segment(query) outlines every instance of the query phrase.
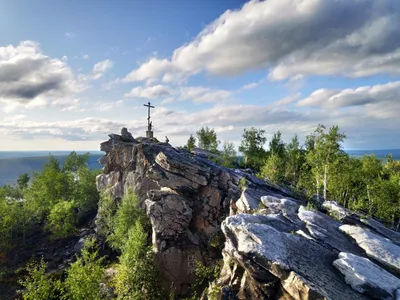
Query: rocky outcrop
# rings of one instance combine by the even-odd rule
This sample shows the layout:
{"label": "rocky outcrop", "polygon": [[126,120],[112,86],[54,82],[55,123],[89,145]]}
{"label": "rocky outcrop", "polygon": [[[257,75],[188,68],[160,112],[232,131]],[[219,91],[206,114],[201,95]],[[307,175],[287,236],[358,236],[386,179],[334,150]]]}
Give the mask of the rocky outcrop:
{"label": "rocky outcrop", "polygon": [[[294,196],[286,189],[259,179],[247,172],[222,167],[209,160],[203,155],[172,147],[165,143],[156,143],[151,140],[139,138],[128,141],[117,135],[110,135],[111,139],[101,144],[101,149],[107,153],[101,160],[103,164],[103,173],[97,177],[98,190],[111,192],[117,202],[130,188],[137,193],[141,207],[145,209],[152,225],[152,239],[164,286],[167,290],[173,283],[176,295],[186,295],[191,284],[195,282],[195,261],[213,264],[220,255],[209,243],[221,230],[225,242],[222,249],[223,265],[220,276],[212,285],[218,285],[221,299],[369,299],[373,297],[380,299],[389,299],[399,293],[397,286],[399,266],[399,234],[388,229],[381,223],[350,211],[333,202],[323,202],[321,211],[306,208],[304,201]],[[385,282],[367,274],[372,270],[378,270],[382,277],[389,278]],[[395,285],[390,289],[388,283]]]}
{"label": "rocky outcrop", "polygon": [[[337,258],[337,252],[329,249],[314,240],[307,239],[295,233],[296,226],[278,215],[267,216],[249,215],[237,215],[226,218],[222,226],[227,240],[224,251],[225,256],[224,265],[225,273],[229,265],[238,264],[237,269],[244,269],[244,273],[253,278],[258,278],[256,287],[250,288],[256,290],[262,290],[261,285],[269,282],[270,288],[269,293],[263,293],[259,299],[269,298],[273,299],[278,295],[287,295],[287,299],[364,299],[362,295],[356,292],[338,277],[332,266],[332,262]],[[264,272],[263,276],[258,275],[260,270]],[[219,284],[227,284],[222,280]]]}
{"label": "rocky outcrop", "polygon": [[400,273],[400,247],[391,242],[390,240],[378,235],[373,233],[368,230],[358,227],[351,225],[341,225],[340,230],[344,232],[354,239],[361,248],[364,249],[367,255],[372,258],[387,266],[396,270]]}
{"label": "rocky outcrop", "polygon": [[334,261],[334,265],[344,276],[346,283],[350,285],[355,290],[361,293],[376,299],[396,299],[396,293],[400,292],[400,279],[389,273],[366,258],[348,253],[339,253],[339,259]]}
{"label": "rocky outcrop", "polygon": [[[226,238],[226,243],[223,251],[224,265],[218,284],[224,287],[221,291],[226,291],[240,299],[368,299],[371,297],[378,299],[397,299],[399,291],[398,284],[397,260],[400,256],[398,246],[385,237],[388,229],[374,219],[373,228],[380,228],[382,235],[359,226],[363,226],[360,216],[349,211],[332,202],[323,205],[330,213],[335,212],[335,218],[314,209],[307,209],[294,199],[272,196],[265,196],[260,198],[263,206],[253,214],[238,214],[227,218],[221,225]],[[345,221],[358,225],[342,225]],[[372,257],[376,263],[369,260],[366,255]],[[225,299],[236,299],[227,295]],[[389,234],[396,236],[396,231]],[[338,274],[337,269],[341,272],[342,276]]]}
{"label": "rocky outcrop", "polygon": [[[210,161],[203,155],[198,156],[183,149],[176,149],[165,143],[157,143],[141,138],[129,140],[126,133],[120,136],[114,134],[110,135],[111,139],[101,144],[101,150],[105,152],[105,156],[100,160],[103,164],[103,173],[97,177],[97,186],[99,190],[110,192],[116,200],[120,199],[129,189],[133,189],[138,195],[141,205],[147,212],[152,224],[152,239],[162,273],[165,287],[169,288],[173,282],[177,294],[185,294],[190,284],[194,283],[195,279],[194,270],[196,261],[205,261],[214,259],[208,249],[209,242],[220,230],[221,223],[229,214],[232,209],[231,205],[244,195],[250,195],[258,200],[250,206],[246,205],[234,210],[239,212],[250,210],[258,207],[261,195],[274,195],[279,193],[279,197],[289,196],[288,192],[278,187],[270,185],[247,173],[237,170],[224,168]],[[242,177],[246,181],[246,187],[244,193],[238,183]]]}

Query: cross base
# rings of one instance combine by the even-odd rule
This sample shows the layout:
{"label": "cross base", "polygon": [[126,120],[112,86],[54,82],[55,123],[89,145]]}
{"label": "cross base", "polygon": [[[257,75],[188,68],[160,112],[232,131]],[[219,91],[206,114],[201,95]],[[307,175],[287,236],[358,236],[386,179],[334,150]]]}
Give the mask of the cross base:
{"label": "cross base", "polygon": [[153,131],[146,131],[146,138],[152,139],[153,137]]}

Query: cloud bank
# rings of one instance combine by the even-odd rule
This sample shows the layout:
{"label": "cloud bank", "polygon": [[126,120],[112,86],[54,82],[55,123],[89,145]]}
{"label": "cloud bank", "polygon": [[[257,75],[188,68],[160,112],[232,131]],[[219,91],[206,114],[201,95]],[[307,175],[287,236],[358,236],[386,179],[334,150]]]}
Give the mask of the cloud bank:
{"label": "cloud bank", "polygon": [[194,40],[174,50],[170,58],[152,58],[127,74],[123,81],[130,82],[153,80],[161,80],[168,82],[181,79],[204,71],[215,75],[228,76],[238,75],[252,70],[265,69],[269,74],[270,80],[282,80],[293,77],[297,78],[308,75],[338,75],[350,77],[360,77],[385,73],[399,74],[400,70],[400,2],[389,0],[376,1],[372,0],[354,1],[332,0],[279,0],[253,1],[247,3],[239,10],[228,10],[198,34]]}

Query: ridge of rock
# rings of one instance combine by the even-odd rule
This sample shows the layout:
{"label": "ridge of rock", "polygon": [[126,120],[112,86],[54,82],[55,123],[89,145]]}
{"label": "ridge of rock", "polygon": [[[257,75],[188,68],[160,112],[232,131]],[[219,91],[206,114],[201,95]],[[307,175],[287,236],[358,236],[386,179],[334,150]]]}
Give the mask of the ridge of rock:
{"label": "ridge of rock", "polygon": [[[243,170],[224,168],[210,161],[203,155],[197,155],[183,149],[177,149],[166,143],[160,143],[144,138],[136,139],[124,131],[124,138],[114,135],[100,146],[106,154],[100,160],[103,165],[103,173],[97,177],[97,189],[110,192],[117,202],[131,188],[138,196],[140,206],[145,209],[152,225],[152,240],[164,288],[168,289],[174,284],[176,296],[187,296],[190,286],[196,281],[195,270],[196,260],[209,265],[215,263],[222,253],[223,265],[220,276],[215,283],[221,287],[221,299],[314,299],[368,299],[372,297],[383,299],[400,292],[388,289],[386,284],[372,276],[368,277],[364,270],[382,270],[382,274],[397,284],[400,267],[399,233],[388,229],[383,224],[344,208],[332,201],[326,201],[321,205],[327,213],[306,209],[304,201],[294,196],[284,188],[259,179]],[[221,230],[225,243],[222,250],[211,247],[210,242]],[[361,282],[353,279],[358,273],[365,277]],[[242,187],[243,179],[246,187]]]}

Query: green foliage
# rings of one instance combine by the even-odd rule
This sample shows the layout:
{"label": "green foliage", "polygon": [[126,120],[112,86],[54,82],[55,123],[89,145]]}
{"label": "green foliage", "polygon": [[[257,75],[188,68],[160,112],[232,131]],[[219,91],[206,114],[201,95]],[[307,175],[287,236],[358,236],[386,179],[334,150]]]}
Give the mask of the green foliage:
{"label": "green foliage", "polygon": [[77,258],[76,262],[72,263],[66,273],[67,276],[64,282],[53,279],[51,275],[46,273],[46,264],[43,259],[39,262],[29,263],[27,267],[28,276],[18,282],[26,289],[23,292],[23,299],[30,300],[64,299],[79,300],[85,299],[92,300],[103,299],[105,298],[100,289],[100,284],[104,276],[104,269],[101,264],[103,259],[98,257],[97,251],[90,251],[94,246],[94,239],[86,241],[82,252],[82,256]]}
{"label": "green foliage", "polygon": [[261,210],[266,208],[266,207],[262,201],[260,201],[258,205],[258,210]]}
{"label": "green foliage", "polygon": [[102,258],[98,258],[98,251],[91,251],[90,249],[94,247],[94,239],[86,241],[82,250],[82,256],[77,258],[76,262],[72,263],[67,271],[67,277],[64,283],[65,289],[65,293],[63,299],[79,300],[83,299],[88,300],[104,299],[100,288],[100,284],[104,277],[104,269],[101,264],[102,262]]}
{"label": "green foliage", "polygon": [[68,156],[64,162],[63,167],[63,171],[78,172],[79,168],[86,167],[87,169],[90,154],[88,153],[82,155],[78,155],[75,151],[72,151]]}
{"label": "green foliage", "polygon": [[193,287],[194,292],[190,300],[200,299],[198,298],[198,291],[201,295],[206,293],[209,299],[216,300],[220,294],[220,288],[214,284],[208,285],[212,282],[218,278],[221,270],[222,260],[221,260],[209,266],[204,265],[200,261],[196,261],[196,267],[195,271],[196,277],[196,281]]}
{"label": "green foliage", "polygon": [[50,212],[47,219],[47,228],[52,234],[53,238],[64,238],[69,236],[74,233],[76,222],[77,224],[77,218],[75,210],[76,206],[74,201],[61,201],[54,205],[54,206]]}
{"label": "green foliage", "polygon": [[254,169],[258,171],[262,165],[266,155],[266,152],[263,147],[266,141],[265,130],[257,129],[253,127],[249,129],[245,128],[242,138],[241,145],[238,150],[243,153],[245,158],[245,167],[249,167]]}
{"label": "green foliage", "polygon": [[232,168],[235,166],[235,162],[237,157],[237,155],[234,144],[229,142],[227,142],[225,141],[223,145],[222,156],[223,161],[222,165],[225,167]]}
{"label": "green foliage", "polygon": [[112,233],[108,236],[108,240],[113,248],[118,249],[122,249],[126,242],[127,242],[129,229],[134,225],[136,221],[140,222],[146,232],[149,232],[151,228],[146,215],[143,210],[139,210],[138,196],[132,191],[130,191],[122,198],[121,203],[117,209],[115,216],[112,223]]}
{"label": "green foliage", "polygon": [[109,193],[101,193],[99,203],[98,214],[96,219],[97,233],[101,236],[106,237],[112,233],[114,220],[113,218],[117,208],[117,206],[111,194]]}
{"label": "green foliage", "polygon": [[243,191],[244,190],[247,188],[248,184],[247,180],[243,177],[241,177],[239,181],[238,187]]}
{"label": "green foliage", "polygon": [[76,173],[76,178],[73,191],[73,198],[76,204],[79,213],[79,217],[82,218],[91,213],[96,212],[100,196],[97,190],[95,182],[96,182],[96,176],[101,172],[98,170],[94,170],[90,171],[87,167],[80,167]]}
{"label": "green foliage", "polygon": [[300,177],[300,173],[301,167],[304,162],[304,157],[303,153],[300,148],[299,140],[297,135],[296,134],[288,145],[287,143],[286,150],[287,155],[286,166],[285,177],[286,181],[296,184],[299,181]]}
{"label": "green foliage", "polygon": [[64,173],[61,171],[59,162],[54,157],[50,156],[49,163],[45,164],[43,170],[39,173],[34,173],[34,177],[32,180],[30,188],[27,191],[24,196],[26,202],[29,202],[34,211],[35,217],[40,221],[47,215],[56,203],[62,199],[67,200],[71,199],[74,180],[73,176],[70,172]]}
{"label": "green foliage", "polygon": [[189,138],[185,147],[189,150],[187,151],[191,151],[195,148],[196,138],[191,134]]}
{"label": "green foliage", "polygon": [[269,150],[270,154],[278,156],[282,161],[285,157],[286,153],[286,146],[284,142],[282,140],[282,136],[280,131],[277,131],[273,136],[269,144]]}
{"label": "green foliage", "polygon": [[73,233],[76,224],[89,214],[96,211],[99,195],[96,188],[95,178],[99,171],[90,171],[87,166],[88,154],[81,156],[73,152],[67,158],[63,168],[60,167],[60,162],[51,156],[41,172],[34,174],[32,181],[28,174],[23,174],[18,178],[16,187],[8,186],[0,187],[0,251],[5,252],[20,244],[24,244],[31,230],[38,227],[46,220],[46,228],[50,230],[55,238],[65,237]]}
{"label": "green foliage", "polygon": [[202,128],[196,132],[199,147],[205,150],[209,151],[213,153],[218,153],[218,146],[220,142],[218,141],[217,136],[217,135],[214,129],[211,129],[207,126]]}
{"label": "green foliage", "polygon": [[61,285],[59,281],[52,279],[50,275],[46,274],[46,264],[43,259],[39,262],[29,263],[26,269],[29,275],[24,279],[19,281],[19,284],[25,288],[22,294],[24,300],[44,300],[59,299],[59,293]]}
{"label": "green foliage", "polygon": [[147,234],[144,230],[139,220],[137,220],[134,226],[129,229],[128,238],[125,244],[122,248],[122,254],[119,259],[120,263],[118,267],[118,271],[114,281],[115,291],[118,296],[118,299],[132,299],[139,300],[162,299],[162,290],[160,289],[158,275],[155,263],[154,254],[151,249],[151,246],[147,246]]}
{"label": "green foliage", "polygon": [[20,175],[17,180],[17,184],[20,189],[23,189],[28,187],[28,183],[30,179],[30,177],[28,173],[24,173]]}
{"label": "green foliage", "polygon": [[307,205],[306,209],[310,211],[318,211],[318,208],[316,204],[310,201],[307,203]]}
{"label": "green foliage", "polygon": [[224,247],[225,239],[223,232],[222,234],[222,230],[218,230],[214,236],[211,239],[209,243],[210,246],[220,250],[221,252]]}
{"label": "green foliage", "polygon": [[21,202],[12,200],[6,200],[6,197],[0,193],[0,253],[6,253],[14,247],[20,242],[25,243],[26,234],[32,226],[33,221],[31,211],[29,211],[29,207],[25,205]]}
{"label": "green foliage", "polygon": [[268,179],[272,182],[277,183],[283,182],[285,173],[285,161],[276,154],[272,153],[268,158],[265,163],[262,167],[260,172],[258,176],[263,179]]}
{"label": "green foliage", "polygon": [[316,195],[319,197],[319,190],[321,182],[323,183],[323,196],[326,201],[327,197],[327,188],[329,180],[331,166],[336,162],[338,156],[343,154],[340,143],[342,142],[346,136],[344,133],[339,133],[339,126],[333,126],[327,131],[324,125],[319,124],[313,135],[307,137],[308,141],[312,141],[315,145],[308,145],[309,150],[306,156],[307,163],[312,167],[311,170],[314,176],[315,180]]}

